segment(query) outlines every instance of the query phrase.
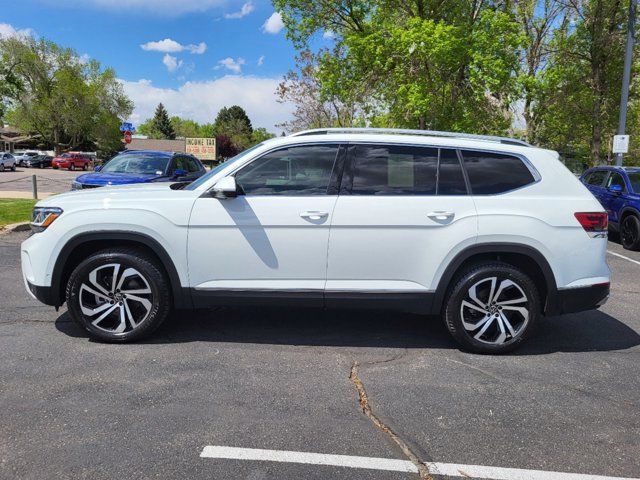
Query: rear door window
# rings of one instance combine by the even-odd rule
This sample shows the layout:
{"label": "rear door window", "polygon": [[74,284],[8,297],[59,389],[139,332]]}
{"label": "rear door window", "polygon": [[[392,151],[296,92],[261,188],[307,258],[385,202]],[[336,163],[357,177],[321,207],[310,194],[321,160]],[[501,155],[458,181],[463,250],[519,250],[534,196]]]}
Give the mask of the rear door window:
{"label": "rear door window", "polygon": [[593,186],[602,186],[603,183],[606,177],[608,172],[604,170],[600,170],[592,173],[587,177],[586,181],[588,185]]}
{"label": "rear door window", "polygon": [[351,193],[355,195],[436,195],[438,156],[438,149],[398,145],[357,145],[353,167],[353,181]]}
{"label": "rear door window", "polygon": [[531,171],[522,159],[512,155],[478,151],[462,150],[463,162],[469,180],[472,193],[476,195],[499,194],[520,188],[535,182],[535,179]]}

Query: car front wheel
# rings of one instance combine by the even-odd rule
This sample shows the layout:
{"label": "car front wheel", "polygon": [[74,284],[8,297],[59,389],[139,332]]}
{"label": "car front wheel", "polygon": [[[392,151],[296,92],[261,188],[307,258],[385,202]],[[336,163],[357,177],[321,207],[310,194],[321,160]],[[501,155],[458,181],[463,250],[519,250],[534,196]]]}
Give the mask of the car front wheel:
{"label": "car front wheel", "polygon": [[447,328],[454,338],[467,350],[478,353],[503,353],[514,349],[524,341],[540,316],[540,302],[538,290],[530,277],[520,270],[508,264],[500,262],[492,262],[472,267],[463,272],[457,279],[447,298],[445,305],[444,317]]}
{"label": "car front wheel", "polygon": [[155,260],[143,252],[133,249],[114,249],[97,252],[81,262],[71,274],[66,291],[66,298],[70,315],[80,325],[94,338],[102,341],[123,343],[138,340],[149,335],[159,327],[166,318],[171,308],[169,283],[164,273]]}
{"label": "car front wheel", "polygon": [[0,164],[0,172],[4,172],[5,169],[4,164]]}

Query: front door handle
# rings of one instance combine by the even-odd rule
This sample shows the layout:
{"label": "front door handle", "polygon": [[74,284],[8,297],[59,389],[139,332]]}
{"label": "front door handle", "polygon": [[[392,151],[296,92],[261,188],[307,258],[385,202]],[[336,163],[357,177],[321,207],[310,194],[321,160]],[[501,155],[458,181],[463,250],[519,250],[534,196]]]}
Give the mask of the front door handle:
{"label": "front door handle", "polygon": [[328,216],[328,212],[318,211],[305,211],[300,213],[300,217],[307,219],[314,220],[319,220]]}
{"label": "front door handle", "polygon": [[455,215],[455,212],[447,211],[434,211],[427,214],[427,216],[431,219],[437,222],[447,222],[452,221]]}

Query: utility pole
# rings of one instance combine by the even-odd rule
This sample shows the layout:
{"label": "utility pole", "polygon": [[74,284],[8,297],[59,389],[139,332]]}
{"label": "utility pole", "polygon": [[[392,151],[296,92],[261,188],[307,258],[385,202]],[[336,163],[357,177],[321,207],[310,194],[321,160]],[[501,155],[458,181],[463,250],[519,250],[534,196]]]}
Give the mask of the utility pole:
{"label": "utility pole", "polygon": [[[629,10],[628,29],[626,47],[622,87],[619,120],[618,135],[625,135],[628,102],[630,79],[632,64],[633,49],[635,40],[635,29],[637,0],[630,0]],[[623,153],[616,153],[616,165],[621,167],[623,160]]]}

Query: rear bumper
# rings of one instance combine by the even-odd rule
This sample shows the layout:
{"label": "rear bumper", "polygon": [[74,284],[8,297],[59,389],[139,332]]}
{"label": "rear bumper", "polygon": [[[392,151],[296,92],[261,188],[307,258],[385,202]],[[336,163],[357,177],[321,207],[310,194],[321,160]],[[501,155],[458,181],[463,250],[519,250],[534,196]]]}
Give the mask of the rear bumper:
{"label": "rear bumper", "polygon": [[550,296],[545,313],[549,316],[579,312],[598,308],[606,302],[610,294],[610,283],[604,283],[583,287],[557,290],[554,295]]}

